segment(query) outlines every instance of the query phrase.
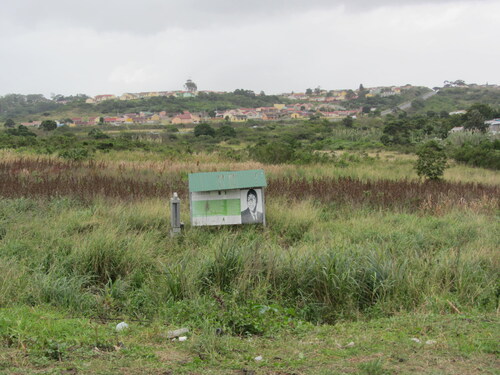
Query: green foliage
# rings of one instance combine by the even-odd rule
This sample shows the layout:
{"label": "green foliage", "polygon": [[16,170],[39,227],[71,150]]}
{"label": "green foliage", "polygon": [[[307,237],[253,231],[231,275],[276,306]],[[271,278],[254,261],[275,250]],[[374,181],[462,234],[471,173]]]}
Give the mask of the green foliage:
{"label": "green foliage", "polygon": [[433,137],[438,138],[446,138],[450,129],[456,126],[461,126],[461,119],[456,117],[446,118],[437,118],[433,112],[426,116],[420,115],[409,116],[405,113],[400,114],[398,118],[388,115],[384,123],[383,134],[379,140],[386,146],[411,146],[417,143]]}
{"label": "green foliage", "polygon": [[352,128],[354,124],[354,121],[352,117],[350,115],[342,120],[342,124],[347,128]]}
{"label": "green foliage", "polygon": [[420,146],[417,152],[418,158],[415,164],[415,169],[420,177],[424,176],[431,180],[438,180],[442,177],[447,166],[447,157],[443,146],[436,141],[432,140]]}
{"label": "green foliage", "polygon": [[101,130],[96,128],[93,128],[88,134],[88,136],[94,139],[109,139],[110,137]]}
{"label": "green foliage", "polygon": [[36,137],[36,134],[30,131],[26,126],[20,125],[19,125],[17,129],[8,129],[6,132],[6,134],[12,135],[14,136],[29,137]]}
{"label": "green foliage", "polygon": [[70,148],[59,152],[59,156],[64,159],[75,161],[81,161],[86,160],[90,158],[92,154],[88,149],[84,148]]}
{"label": "green foliage", "polygon": [[109,135],[105,134],[101,129],[91,129],[93,130],[89,131],[88,136],[95,139],[109,139]]}
{"label": "green foliage", "polygon": [[490,105],[481,103],[475,103],[469,108],[465,117],[468,119],[468,117],[472,115],[473,111],[475,111],[479,112],[484,119],[487,120],[494,118],[498,113],[498,111],[495,111]]}
{"label": "green foliage", "polygon": [[[494,106],[498,107],[498,103],[500,102],[500,90],[495,87],[446,87],[440,89],[438,93],[425,101],[425,107],[422,108],[417,112],[422,113],[431,110],[437,113],[444,112],[448,113],[456,110],[473,109],[478,109],[475,104],[480,103],[480,105]],[[498,118],[498,109],[493,111],[497,113],[497,115],[492,116]],[[485,116],[488,117],[486,113],[481,113]]]}
{"label": "green foliage", "polygon": [[234,299],[225,303],[225,307],[221,319],[221,323],[230,330],[231,333],[238,335],[257,335],[270,334],[274,332],[278,332],[294,324],[301,324],[300,320],[295,318],[295,310],[291,308],[285,309],[281,306],[275,304],[269,305],[265,305],[250,301],[235,301]]}
{"label": "green foliage", "polygon": [[361,370],[360,374],[363,375],[389,375],[393,374],[392,372],[384,369],[382,365],[382,362],[379,358],[375,360],[363,363],[359,365],[359,369]]}
{"label": "green foliage", "polygon": [[470,111],[469,111],[465,117],[465,121],[463,125],[465,130],[478,130],[485,133],[488,128],[488,124],[485,124],[485,118],[481,112],[478,110],[474,109]]}
{"label": "green foliage", "polygon": [[280,142],[270,142],[272,143],[258,144],[256,145],[249,150],[250,156],[255,160],[263,163],[270,164],[281,164],[293,161],[295,156],[295,151],[293,147],[289,144],[284,143]]}
{"label": "green foliage", "polygon": [[465,143],[459,147],[454,148],[450,156],[457,161],[465,163],[472,166],[479,167],[488,168],[496,170],[500,170],[500,140],[498,139],[493,141],[486,139],[477,144]]}
{"label": "green foliage", "polygon": [[174,125],[171,125],[167,126],[167,132],[172,133],[178,133],[179,131],[179,129]]}
{"label": "green foliage", "polygon": [[4,126],[7,128],[11,128],[15,127],[15,122],[10,118],[5,121]]}
{"label": "green foliage", "polygon": [[43,120],[39,128],[45,131],[51,131],[56,129],[57,128],[57,124],[55,121],[51,120]]}
{"label": "green foliage", "polygon": [[234,128],[230,125],[226,124],[227,125],[223,125],[218,129],[217,130],[217,135],[220,137],[227,138],[231,138],[236,136],[236,132]]}
{"label": "green foliage", "polygon": [[425,107],[425,103],[423,99],[416,99],[412,101],[411,105],[412,109],[417,110],[421,109]]}
{"label": "green foliage", "polygon": [[56,109],[59,105],[39,94],[22,95],[20,94],[8,94],[4,96],[0,96],[0,108],[2,108],[2,114],[9,118],[14,118],[25,115],[36,114]]}
{"label": "green foliage", "polygon": [[206,136],[214,137],[216,133],[215,130],[209,124],[205,123],[201,123],[201,124],[196,125],[194,129],[194,135],[197,137],[205,135]]}
{"label": "green foliage", "polygon": [[185,84],[184,86],[187,91],[193,92],[197,91],[197,85],[190,79],[188,79]]}
{"label": "green foliage", "polygon": [[383,129],[383,134],[380,140],[385,145],[405,145],[410,144],[410,132],[411,128],[407,122],[402,120],[389,119],[386,123]]}

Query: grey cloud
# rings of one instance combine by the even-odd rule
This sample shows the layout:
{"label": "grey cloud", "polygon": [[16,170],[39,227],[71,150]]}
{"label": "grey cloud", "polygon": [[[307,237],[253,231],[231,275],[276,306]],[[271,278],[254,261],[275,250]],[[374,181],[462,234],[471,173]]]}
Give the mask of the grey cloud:
{"label": "grey cloud", "polygon": [[[121,0],[89,0],[76,2],[64,0],[16,0],[3,5],[0,17],[2,23],[9,24],[21,29],[64,28],[69,26],[107,32],[124,32],[148,34],[172,28],[189,29],[197,29],[214,26],[237,25],[255,22],[279,15],[286,16],[314,10],[325,10],[342,6],[347,11],[365,11],[384,6],[394,6],[429,3],[446,3],[454,0],[382,0],[378,1],[362,0],[253,0],[162,0],[125,1]],[[475,0],[461,0],[470,2]]]}

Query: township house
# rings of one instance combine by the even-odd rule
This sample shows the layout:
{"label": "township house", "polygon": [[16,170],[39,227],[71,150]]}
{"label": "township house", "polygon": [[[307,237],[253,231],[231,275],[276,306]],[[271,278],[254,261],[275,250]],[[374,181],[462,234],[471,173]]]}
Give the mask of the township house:
{"label": "township house", "polygon": [[199,123],[201,119],[201,117],[197,115],[192,114],[188,111],[184,111],[183,113],[176,116],[172,118],[171,123],[175,125],[180,124],[188,124]]}

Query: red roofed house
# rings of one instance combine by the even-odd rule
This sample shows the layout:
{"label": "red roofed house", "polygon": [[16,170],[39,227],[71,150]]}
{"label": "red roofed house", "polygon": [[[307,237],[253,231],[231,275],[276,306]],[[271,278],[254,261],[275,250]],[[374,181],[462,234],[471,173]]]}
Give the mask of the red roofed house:
{"label": "red roofed house", "polygon": [[188,111],[184,111],[183,113],[176,116],[171,120],[172,124],[186,124],[199,123],[200,121],[200,116],[194,115],[192,114]]}

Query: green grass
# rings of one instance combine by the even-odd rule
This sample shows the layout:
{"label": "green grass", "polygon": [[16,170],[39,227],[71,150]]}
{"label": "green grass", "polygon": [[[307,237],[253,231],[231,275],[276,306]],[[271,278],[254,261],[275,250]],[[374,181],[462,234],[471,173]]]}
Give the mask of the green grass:
{"label": "green grass", "polygon": [[[131,315],[151,318],[176,316],[175,303],[186,304],[190,301],[206,312],[207,316],[240,331],[246,322],[234,323],[231,316],[223,316],[212,295],[220,295],[224,301],[241,306],[243,316],[256,305],[278,305],[280,318],[289,319],[288,307],[299,319],[316,323],[331,323],[345,318],[354,319],[360,316],[386,316],[399,311],[448,311],[446,300],[450,300],[459,308],[491,311],[497,308],[499,230],[494,216],[456,209],[438,216],[378,211],[334,206],[320,206],[308,201],[292,204],[278,200],[268,201],[268,227],[220,228],[187,228],[181,237],[170,239],[165,202],[159,200],[125,203],[98,202],[85,204],[63,199],[44,201],[18,199],[0,201],[0,225],[4,234],[0,244],[0,306],[50,304],[88,315],[111,316]],[[195,309],[177,318],[199,320],[199,312]],[[185,205],[182,214],[184,223],[190,221]],[[249,321],[250,329],[263,321]]]}
{"label": "green grass", "polygon": [[[158,374],[172,373],[189,374],[197,373],[220,374],[234,373],[305,374],[391,374],[408,373],[431,374],[496,374],[499,366],[498,353],[499,349],[498,316],[475,313],[462,315],[405,314],[359,322],[340,322],[334,326],[315,326],[306,324],[286,329],[271,337],[241,337],[215,334],[215,326],[207,322],[199,327],[189,327],[188,340],[184,342],[166,340],[167,331],[179,327],[165,322],[129,322],[130,326],[126,331],[116,332],[114,328],[118,321],[104,323],[75,316],[43,306],[36,309],[25,307],[0,310],[0,341],[3,347],[0,353],[0,373],[46,374],[91,373],[109,374],[120,372],[131,374],[147,373]],[[254,360],[261,355],[262,361]],[[411,340],[418,339],[420,344]]]}

